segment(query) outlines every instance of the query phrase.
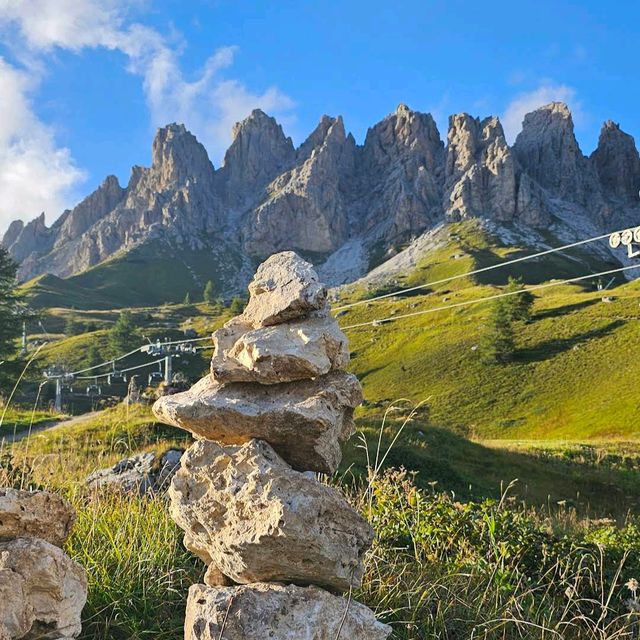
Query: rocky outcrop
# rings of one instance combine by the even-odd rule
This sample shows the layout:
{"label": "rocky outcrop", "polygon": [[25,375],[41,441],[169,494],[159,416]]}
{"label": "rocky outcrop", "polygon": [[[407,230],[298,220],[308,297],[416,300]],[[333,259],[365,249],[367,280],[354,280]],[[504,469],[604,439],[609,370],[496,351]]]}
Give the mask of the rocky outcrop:
{"label": "rocky outcrop", "polygon": [[121,188],[116,176],[108,176],[98,188],[78,205],[64,216],[64,221],[60,226],[54,244],[54,248],[62,245],[79,237],[89,229],[99,220],[112,211],[123,199],[126,193],[125,189]]}
{"label": "rocky outcrop", "polygon": [[575,138],[573,121],[570,111],[564,103],[554,102],[525,116],[521,133],[517,136],[513,150],[521,165],[532,180],[556,197],[585,206],[591,202],[589,198],[600,190],[595,174],[587,160],[583,155]]}
{"label": "rocky outcrop", "polygon": [[[353,432],[352,411],[362,398],[358,379],[340,370],[340,361],[325,355],[332,372],[301,380],[301,361],[316,362],[321,340],[309,351],[298,341],[291,361],[290,335],[304,335],[306,325],[321,323],[323,333],[335,335],[338,330],[326,309],[326,290],[309,264],[291,252],[274,256],[260,266],[249,288],[251,298],[243,314],[226,325],[224,334],[217,334],[213,370],[244,378],[255,374],[258,357],[239,355],[256,342],[256,333],[268,342],[268,367],[257,374],[261,381],[220,383],[207,376],[186,393],[158,399],[152,410],[160,420],[189,430],[201,437],[185,454],[169,491],[172,517],[185,532],[184,544],[208,565],[204,585],[192,586],[187,607],[185,638],[236,638],[327,638],[344,623],[353,640],[387,637],[391,629],[377,623],[371,611],[358,604],[349,612],[350,603],[317,588],[304,589],[296,585],[314,585],[339,593],[361,585],[364,555],[372,543],[373,531],[337,489],[322,484],[306,471],[334,472],[341,458],[340,443]],[[236,597],[239,607],[230,619],[229,612]],[[234,345],[243,345],[234,356]]]}
{"label": "rocky outcrop", "polygon": [[244,237],[245,248],[253,255],[263,258],[276,251],[291,249],[318,252],[332,252],[348,239],[349,229],[347,193],[354,173],[356,144],[352,136],[346,135],[342,118],[332,119],[324,116],[319,126],[301,147],[297,159],[298,165],[272,182],[267,189],[267,197],[251,213]]}
{"label": "rocky outcrop", "polygon": [[171,485],[172,517],[189,535],[186,543],[189,549],[216,568],[216,575],[222,574],[237,583],[284,581],[299,584],[316,584],[332,590],[344,591],[360,585],[363,573],[363,552],[370,547],[373,537],[372,529],[335,490],[317,482],[314,478],[291,469],[266,442],[255,440],[241,446],[221,446],[213,442],[202,440],[192,446],[182,459],[182,465]]}
{"label": "rocky outcrop", "polygon": [[72,506],[64,499],[58,495],[43,491],[35,492],[24,491],[11,488],[0,488],[0,541],[29,537],[40,538],[54,545],[61,547],[67,539],[75,521],[75,512]]}
{"label": "rocky outcrop", "polygon": [[406,105],[400,104],[395,112],[369,130],[363,147],[359,153],[357,188],[354,195],[355,224],[360,233],[369,233],[377,240],[398,240],[419,233],[442,217],[441,205],[444,174],[444,145],[432,116],[410,110]]}
{"label": "rocky outcrop", "polygon": [[517,220],[536,227],[547,225],[550,220],[549,209],[544,194],[522,170],[507,143],[499,120],[492,116],[481,121],[466,114],[458,114],[450,118],[446,166],[444,210],[449,219],[457,220],[478,217],[490,218],[500,222],[513,222]]}
{"label": "rocky outcrop", "polygon": [[0,640],[25,640],[39,638],[70,640],[81,633],[81,613],[87,598],[87,580],[85,571],[58,547],[66,540],[75,517],[73,510],[65,500],[46,492],[28,492],[2,488],[0,495]]}
{"label": "rocky outcrop", "polygon": [[185,640],[216,640],[222,637],[228,640],[263,640],[270,637],[279,640],[335,640],[339,637],[349,639],[385,640],[391,631],[389,627],[377,621],[370,610],[362,605],[314,587],[302,587],[291,585],[257,584],[235,587],[210,587],[203,585],[193,585],[189,591],[185,627]]}
{"label": "rocky outcrop", "polygon": [[171,449],[160,456],[153,452],[142,453],[120,461],[110,468],[96,470],[87,477],[86,484],[91,489],[116,491],[120,493],[144,495],[157,493],[166,490],[179,465],[183,450]]}
{"label": "rocky outcrop", "polygon": [[594,164],[605,195],[621,203],[637,206],[640,202],[639,196],[640,188],[640,158],[633,137],[622,131],[618,124],[608,120],[602,127],[599,138],[598,146],[591,156],[591,160]]}
{"label": "rocky outcrop", "polygon": [[234,125],[232,136],[233,140],[225,155],[223,165],[217,177],[217,185],[225,196],[225,200],[235,211],[240,212],[260,197],[264,189],[273,179],[291,166],[295,158],[295,150],[291,139],[286,137],[281,127],[274,118],[268,116],[259,109],[255,109],[245,120]]}

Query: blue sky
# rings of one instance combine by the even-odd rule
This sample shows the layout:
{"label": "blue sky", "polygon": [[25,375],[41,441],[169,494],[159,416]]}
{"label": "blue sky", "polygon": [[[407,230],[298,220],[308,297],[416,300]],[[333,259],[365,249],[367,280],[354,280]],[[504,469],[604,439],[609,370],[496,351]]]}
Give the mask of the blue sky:
{"label": "blue sky", "polygon": [[299,144],[324,114],[344,116],[346,126],[361,143],[368,128],[402,103],[434,114],[444,138],[448,114],[465,111],[477,116],[500,115],[510,138],[516,136],[523,113],[556,98],[568,102],[574,113],[578,138],[584,153],[593,151],[602,121],[612,119],[637,138],[640,134],[638,65],[640,2],[530,2],[408,1],[393,3],[376,0],[335,2],[211,0],[0,0],[0,233],[14,217],[32,218],[45,209],[49,223],[112,172],[125,184],[132,164],[148,164],[155,127],[175,120],[184,122],[205,143],[216,166],[220,164],[233,124],[257,106],[274,115]]}

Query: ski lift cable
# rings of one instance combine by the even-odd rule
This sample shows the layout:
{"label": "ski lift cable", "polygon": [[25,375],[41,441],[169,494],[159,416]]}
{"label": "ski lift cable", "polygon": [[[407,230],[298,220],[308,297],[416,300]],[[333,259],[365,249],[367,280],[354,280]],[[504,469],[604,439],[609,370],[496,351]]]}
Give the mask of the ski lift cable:
{"label": "ski lift cable", "polygon": [[511,265],[580,246],[605,239],[614,233],[621,233],[622,230],[619,230],[587,239],[524,256],[464,273],[407,288],[399,289],[395,291],[333,308],[332,311],[336,312],[372,302],[392,297],[404,293],[415,291],[455,280]]}
{"label": "ski lift cable", "polygon": [[[143,347],[147,347],[150,345],[146,344],[139,347],[129,352],[94,366],[72,372],[66,375],[72,376],[101,368],[108,365],[112,365],[116,362],[135,354],[141,351]],[[160,342],[160,346],[172,345],[196,342],[200,342],[206,340],[211,340],[211,336],[205,336],[207,337],[187,339],[175,341]],[[100,375],[99,377],[104,377],[104,375]],[[96,376],[89,376],[92,378]]]}
{"label": "ski lift cable", "polygon": [[[163,362],[164,358],[160,358],[160,359],[139,365],[120,370],[119,373],[125,373],[131,371],[140,369],[154,365]],[[82,380],[96,380],[100,378],[104,378],[112,375],[112,372],[109,373],[101,374],[94,376],[80,376],[75,379]]]}
{"label": "ski lift cable", "polygon": [[504,292],[480,298],[423,310],[406,314],[390,316],[386,318],[380,318],[369,321],[346,326],[340,327],[343,331],[362,327],[373,326],[393,321],[440,311],[468,306],[514,295],[518,295],[526,292],[539,290],[560,285],[573,283],[596,277],[603,276],[640,268],[640,264],[636,264],[592,274],[585,275],[573,278],[545,283],[528,287],[515,291]]}
{"label": "ski lift cable", "polygon": [[[111,365],[118,361],[130,356],[140,351],[142,347],[139,347],[129,352],[112,359],[96,365],[87,368],[72,372],[67,375],[71,376],[75,376],[78,374],[104,367],[104,366]],[[90,376],[93,378],[94,376]]]}

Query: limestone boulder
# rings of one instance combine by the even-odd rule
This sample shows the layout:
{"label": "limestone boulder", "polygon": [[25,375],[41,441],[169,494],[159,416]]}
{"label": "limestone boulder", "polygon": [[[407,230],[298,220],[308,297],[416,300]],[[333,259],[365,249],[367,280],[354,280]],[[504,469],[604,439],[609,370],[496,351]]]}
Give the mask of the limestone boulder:
{"label": "limestone boulder", "polygon": [[154,413],[160,421],[185,429],[203,438],[227,444],[242,444],[253,438],[265,440],[295,469],[334,473],[341,459],[340,443],[348,439],[354,432],[353,410],[362,400],[361,388],[356,376],[343,372],[333,372],[315,379],[272,385],[264,385],[256,383],[234,383],[219,385],[208,375],[186,392],[160,398],[153,406]]}
{"label": "limestone boulder", "polygon": [[68,537],[75,521],[75,512],[72,506],[63,498],[58,495],[44,491],[31,492],[9,488],[0,488],[0,541],[29,537],[37,537],[57,546],[62,546]]}
{"label": "limestone boulder", "polygon": [[[363,572],[363,556],[373,540],[372,528],[349,504],[338,490],[320,483],[313,477],[293,470],[264,441],[254,440],[241,446],[221,446],[213,442],[200,440],[186,452],[169,491],[172,517],[187,533],[186,543],[195,553],[215,566],[221,575],[241,584],[266,581],[280,581],[301,584],[316,584],[335,591],[343,591],[361,584]],[[213,584],[218,584],[220,576],[212,569]]]}
{"label": "limestone boulder", "polygon": [[2,605],[0,609],[0,638],[4,640],[45,638],[50,639],[68,639],[77,637],[81,631],[81,613],[87,598],[87,581],[84,569],[55,546],[37,538],[20,538],[12,541],[0,543],[0,594]]}
{"label": "limestone boulder", "polygon": [[112,467],[96,470],[87,477],[86,484],[90,489],[109,490],[114,490],[121,493],[142,495],[160,492],[167,489],[173,475],[177,471],[183,449],[170,449],[160,457],[153,452],[141,453],[119,461]]}
{"label": "limestone boulder", "polygon": [[216,588],[198,584],[192,586],[189,591],[185,624],[185,640],[217,640],[222,637],[229,640],[335,640],[339,637],[345,640],[385,640],[391,632],[390,627],[377,621],[372,611],[360,603],[336,596],[315,587],[303,587],[292,585],[258,583],[254,585]]}
{"label": "limestone boulder", "polygon": [[273,325],[306,317],[312,312],[322,310],[328,315],[326,287],[320,282],[313,266],[291,251],[285,251],[271,256],[259,266],[249,287],[250,299],[241,317],[247,323],[252,325],[256,328]]}
{"label": "limestone boulder", "polygon": [[347,338],[340,330],[335,320],[328,315],[256,329],[238,320],[232,320],[213,334],[215,349],[211,364],[212,376],[216,382],[258,382],[262,384],[273,384],[311,378],[328,373],[332,370],[345,368],[349,361],[349,355]]}

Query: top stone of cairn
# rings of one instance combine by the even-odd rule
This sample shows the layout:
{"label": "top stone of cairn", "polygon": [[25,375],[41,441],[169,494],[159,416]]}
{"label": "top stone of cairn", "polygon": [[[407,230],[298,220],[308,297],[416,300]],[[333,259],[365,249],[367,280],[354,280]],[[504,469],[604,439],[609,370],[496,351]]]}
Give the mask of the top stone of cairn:
{"label": "top stone of cairn", "polygon": [[270,326],[306,317],[313,312],[326,309],[327,295],[326,287],[320,282],[316,273],[311,264],[299,257],[295,252],[285,251],[271,256],[259,266],[253,279],[249,286],[250,299],[240,319],[256,328]]}

